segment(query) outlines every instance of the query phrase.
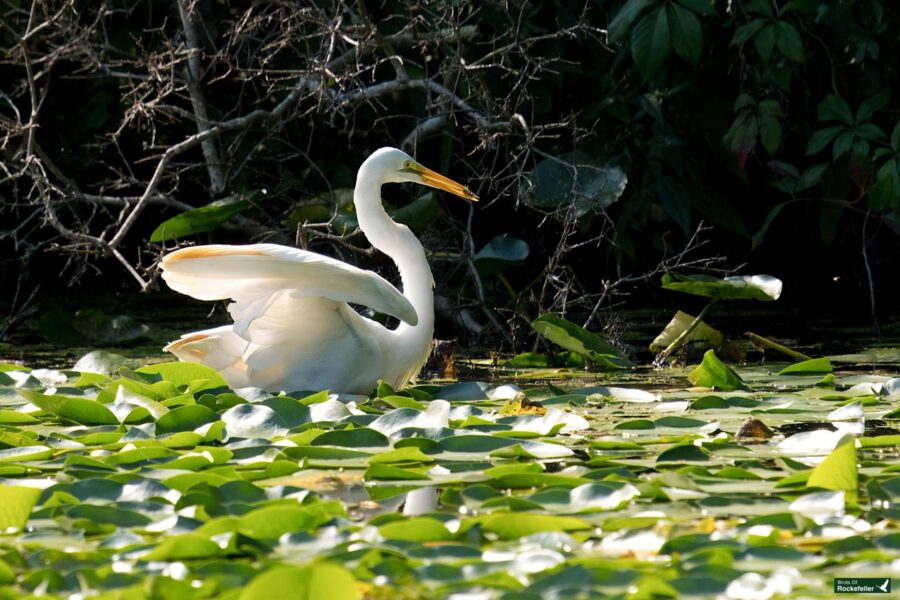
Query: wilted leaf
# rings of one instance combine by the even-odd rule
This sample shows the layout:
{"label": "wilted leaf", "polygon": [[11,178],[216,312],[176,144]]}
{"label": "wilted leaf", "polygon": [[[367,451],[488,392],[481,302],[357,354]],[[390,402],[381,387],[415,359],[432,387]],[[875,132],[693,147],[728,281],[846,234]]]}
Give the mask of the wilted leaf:
{"label": "wilted leaf", "polygon": [[[673,317],[660,334],[654,339],[649,348],[652,352],[657,353],[670,345],[693,321],[695,317],[679,310]],[[685,342],[702,342],[705,347],[717,348],[725,341],[722,333],[701,321],[687,337]]]}

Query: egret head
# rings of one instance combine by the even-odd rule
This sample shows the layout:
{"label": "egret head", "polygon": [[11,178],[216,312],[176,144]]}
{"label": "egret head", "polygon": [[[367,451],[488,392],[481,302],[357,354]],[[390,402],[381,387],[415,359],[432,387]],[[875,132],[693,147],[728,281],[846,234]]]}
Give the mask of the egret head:
{"label": "egret head", "polygon": [[471,201],[478,201],[478,197],[465,186],[423,166],[406,153],[396,148],[381,148],[370,156],[369,160],[377,160],[382,170],[385,182],[411,182],[442,190]]}

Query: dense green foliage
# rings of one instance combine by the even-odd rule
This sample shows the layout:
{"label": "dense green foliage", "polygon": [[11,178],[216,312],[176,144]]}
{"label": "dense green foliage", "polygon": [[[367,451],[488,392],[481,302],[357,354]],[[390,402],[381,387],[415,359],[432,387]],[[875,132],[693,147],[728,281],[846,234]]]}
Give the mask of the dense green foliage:
{"label": "dense green foliage", "polygon": [[169,363],[133,368],[120,356],[94,353],[81,359],[78,370],[35,369],[0,363],[0,598],[89,596],[99,598],[266,599],[442,598],[458,592],[493,600],[556,598],[831,598],[833,577],[887,577],[900,552],[897,410],[900,378],[858,372],[875,355],[821,358],[792,365],[729,369],[710,353],[694,371],[671,370],[649,390],[595,384],[596,373],[501,368],[494,373],[525,388],[468,381],[447,385],[420,385],[398,392],[383,384],[368,398],[296,391],[276,396],[252,389],[229,390],[217,372],[196,364]]}

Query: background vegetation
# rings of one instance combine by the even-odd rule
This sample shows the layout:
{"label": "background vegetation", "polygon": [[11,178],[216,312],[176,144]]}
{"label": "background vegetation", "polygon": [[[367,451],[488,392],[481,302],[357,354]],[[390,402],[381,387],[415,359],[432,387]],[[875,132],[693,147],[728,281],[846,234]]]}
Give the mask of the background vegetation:
{"label": "background vegetation", "polygon": [[470,185],[484,200],[476,208],[428,195],[409,201],[411,190],[385,189],[385,198],[423,237],[438,279],[439,308],[448,318],[439,333],[520,340],[520,326],[549,309],[593,325],[627,293],[651,293],[662,271],[695,268],[770,272],[787,281],[785,302],[884,317],[899,307],[891,286],[900,265],[900,117],[897,63],[900,19],[888,0],[824,1],[603,0],[505,3],[155,0],[94,2],[3,0],[2,7],[0,86],[0,288],[8,317],[0,323],[0,335],[41,312],[48,300],[69,286],[127,292],[157,286],[156,259],[177,244],[195,241],[294,243],[389,272],[384,257],[370,255],[356,229],[346,193],[364,156],[384,144],[402,147],[428,165]]}

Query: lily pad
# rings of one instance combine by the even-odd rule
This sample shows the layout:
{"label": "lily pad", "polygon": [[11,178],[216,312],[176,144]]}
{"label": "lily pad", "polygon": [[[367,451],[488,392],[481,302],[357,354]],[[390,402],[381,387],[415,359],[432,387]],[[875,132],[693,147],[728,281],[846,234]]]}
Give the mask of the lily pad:
{"label": "lily pad", "polygon": [[539,317],[532,322],[532,326],[535,331],[550,341],[568,350],[578,353],[598,365],[612,369],[620,369],[629,368],[633,363],[625,357],[623,353],[610,343],[598,336],[567,320],[552,314],[548,313]]}
{"label": "lily pad", "polygon": [[721,278],[701,274],[687,275],[672,273],[665,273],[662,279],[662,288],[710,298],[731,300],[736,299],[750,299],[766,301],[774,301],[780,297],[782,289],[782,281],[769,275],[750,275],[732,276]]}
{"label": "lily pad", "polygon": [[525,241],[506,234],[494,237],[491,241],[475,254],[473,260],[479,272],[483,274],[492,274],[500,272],[512,266],[521,265],[529,254],[529,246]]}
{"label": "lily pad", "polygon": [[704,355],[702,363],[689,373],[688,378],[694,385],[726,391],[748,389],[738,374],[716,356],[714,350],[708,350]]}

